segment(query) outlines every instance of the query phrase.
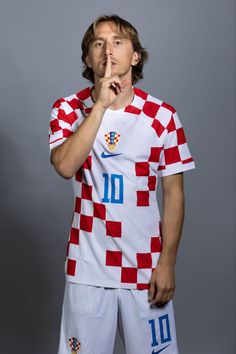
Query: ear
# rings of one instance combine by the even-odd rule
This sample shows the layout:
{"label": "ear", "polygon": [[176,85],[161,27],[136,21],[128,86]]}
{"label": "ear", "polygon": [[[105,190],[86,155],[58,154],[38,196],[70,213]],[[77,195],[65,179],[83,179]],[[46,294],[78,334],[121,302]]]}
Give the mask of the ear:
{"label": "ear", "polygon": [[131,64],[133,66],[137,65],[141,57],[141,54],[140,53],[135,51],[133,54],[133,56]]}

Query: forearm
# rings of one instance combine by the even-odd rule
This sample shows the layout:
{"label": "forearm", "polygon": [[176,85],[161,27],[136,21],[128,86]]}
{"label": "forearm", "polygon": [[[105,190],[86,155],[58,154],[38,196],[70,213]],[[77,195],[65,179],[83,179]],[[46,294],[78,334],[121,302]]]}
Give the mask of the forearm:
{"label": "forearm", "polygon": [[161,254],[159,258],[158,264],[175,266],[177,251],[181,236],[183,224],[184,216],[184,194],[183,190],[179,188],[175,188],[169,193],[165,193],[163,197],[163,207],[162,230],[162,250]]}
{"label": "forearm", "polygon": [[78,170],[86,159],[89,154],[91,150],[96,136],[106,109],[104,107],[95,104],[91,112],[90,113],[79,127],[77,131],[73,134],[63,143],[57,147],[53,149],[51,156],[51,161],[55,168],[58,173],[62,176],[66,178],[71,178]]}

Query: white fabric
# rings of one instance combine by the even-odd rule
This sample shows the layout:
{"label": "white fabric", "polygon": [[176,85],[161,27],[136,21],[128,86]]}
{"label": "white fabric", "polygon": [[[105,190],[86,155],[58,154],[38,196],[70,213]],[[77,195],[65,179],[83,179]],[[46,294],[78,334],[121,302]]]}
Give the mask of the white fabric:
{"label": "white fabric", "polygon": [[72,350],[70,346],[69,338],[73,338],[80,343],[80,347],[78,351],[74,351],[73,354],[112,354],[113,350],[117,326],[126,349],[126,354],[178,354],[175,325],[172,300],[164,308],[150,307],[147,298],[147,290],[114,289],[90,286],[66,282],[62,316],[60,341],[58,354],[71,354]]}

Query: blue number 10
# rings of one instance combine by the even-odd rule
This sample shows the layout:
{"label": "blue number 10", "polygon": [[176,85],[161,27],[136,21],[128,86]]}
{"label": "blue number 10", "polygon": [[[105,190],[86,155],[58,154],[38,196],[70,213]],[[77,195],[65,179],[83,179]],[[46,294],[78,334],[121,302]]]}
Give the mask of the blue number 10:
{"label": "blue number 10", "polygon": [[107,203],[118,203],[122,204],[123,202],[123,192],[124,188],[123,179],[123,175],[114,174],[108,175],[107,173],[103,173],[104,181],[104,194],[102,200],[102,202]]}

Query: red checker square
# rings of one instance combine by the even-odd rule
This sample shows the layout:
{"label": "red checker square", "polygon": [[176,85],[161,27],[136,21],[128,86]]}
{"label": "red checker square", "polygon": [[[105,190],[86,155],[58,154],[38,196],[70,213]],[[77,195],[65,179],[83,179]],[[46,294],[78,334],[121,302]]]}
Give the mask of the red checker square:
{"label": "red checker square", "polygon": [[149,174],[149,163],[147,162],[137,162],[135,163],[135,167],[136,175],[139,176],[148,176]]}
{"label": "red checker square", "polygon": [[166,165],[179,162],[181,161],[181,159],[179,151],[178,146],[173,147],[169,148],[168,148],[164,150],[165,161]]}
{"label": "red checker square", "polygon": [[81,198],[84,199],[88,200],[92,200],[92,186],[86,185],[88,184],[83,183],[82,185]]}
{"label": "red checker square", "polygon": [[67,129],[62,129],[63,133],[63,137],[66,138],[67,138],[74,133]]}
{"label": "red checker square", "polygon": [[150,191],[155,191],[156,185],[156,176],[149,176],[148,179],[148,187]]}
{"label": "red checker square", "polygon": [[121,270],[121,282],[124,283],[137,283],[137,268],[126,267],[122,267]]}
{"label": "red checker square", "polygon": [[77,197],[76,196],[75,205],[75,212],[80,213],[81,211],[81,198]]}
{"label": "red checker square", "polygon": [[137,264],[138,268],[152,268],[152,260],[151,253],[137,253],[136,256],[137,260]]}
{"label": "red checker square", "polygon": [[68,119],[66,114],[64,110],[59,108],[58,111],[58,116],[59,120],[61,120],[67,123],[68,125]]}
{"label": "red checker square", "polygon": [[75,112],[72,112],[68,114],[67,117],[67,118],[71,125],[75,122],[78,118]]}
{"label": "red checker square", "polygon": [[76,265],[76,261],[72,259],[68,259],[67,262],[67,274],[71,276],[74,276],[75,275]]}
{"label": "red checker square", "polygon": [[160,155],[162,148],[160,147],[153,147],[149,150],[151,150],[150,153],[150,155],[148,161],[150,162],[154,162],[158,163],[160,159]]}
{"label": "red checker square", "polygon": [[70,233],[70,243],[77,244],[75,245],[79,245],[79,229],[77,229],[73,227],[72,226]]}
{"label": "red checker square", "polygon": [[62,97],[60,100],[59,98],[56,102],[55,100],[55,103],[54,103],[52,108],[59,108],[60,107],[62,102],[66,102],[65,101]]}
{"label": "red checker square", "polygon": [[61,130],[61,127],[60,127],[58,119],[55,119],[50,122],[50,126],[52,134],[56,132]]}
{"label": "red checker square", "polygon": [[147,101],[146,101],[143,107],[143,112],[148,116],[152,118],[154,118],[156,115],[160,107],[159,105],[153,102]]}
{"label": "red checker square", "polygon": [[82,169],[81,168],[76,172],[75,177],[76,181],[78,182],[82,182]]}
{"label": "red checker square", "polygon": [[137,283],[137,290],[144,290],[149,289],[150,286],[149,283]]}
{"label": "red checker square", "polygon": [[160,253],[162,249],[161,240],[160,242],[160,237],[151,237],[151,252],[156,253]]}
{"label": "red checker square", "polygon": [[155,133],[159,136],[157,137],[160,137],[165,129],[163,125],[161,124],[159,120],[155,119],[152,124],[152,128],[157,132]]}
{"label": "red checker square", "polygon": [[162,107],[163,107],[171,111],[173,115],[176,111],[175,108],[169,104],[165,102],[162,103]]}
{"label": "red checker square", "polygon": [[169,132],[175,131],[176,129],[175,123],[173,117],[174,116],[172,116],[169,123],[168,124],[166,128],[168,131]]}
{"label": "red checker square", "polygon": [[121,222],[111,221],[106,221],[106,235],[108,236],[117,237],[121,237],[122,233],[122,224]]}
{"label": "red checker square", "polygon": [[93,217],[91,216],[89,216],[81,214],[80,219],[80,229],[88,232],[92,232],[93,224]]}
{"label": "red checker square", "polygon": [[106,210],[105,205],[98,203],[93,203],[94,211],[94,217],[101,218],[99,219],[105,220],[106,216]]}
{"label": "red checker square", "polygon": [[140,89],[136,87],[134,89],[135,94],[140,97],[144,100],[146,100],[148,96],[148,94]]}
{"label": "red checker square", "polygon": [[83,107],[82,102],[75,98],[70,101],[68,101],[68,105],[69,104],[71,108],[76,109],[82,109]]}
{"label": "red checker square", "polygon": [[90,87],[88,87],[83,90],[77,93],[76,95],[79,99],[79,100],[83,101],[87,99],[90,95],[91,91],[90,92]]}
{"label": "red checker square", "polygon": [[133,114],[135,114],[139,115],[141,112],[142,111],[138,108],[134,106],[130,105],[125,108],[125,112]]}
{"label": "red checker square", "polygon": [[182,127],[178,129],[177,130],[177,141],[179,145],[186,143],[186,139],[184,131]]}
{"label": "red checker square", "polygon": [[91,170],[92,166],[92,157],[93,156],[89,155],[83,164],[83,168],[86,169]]}
{"label": "red checker square", "polygon": [[137,191],[137,206],[149,206],[149,191]]}
{"label": "red checker square", "polygon": [[85,112],[87,116],[91,111],[92,109],[90,106],[89,108],[85,108]]}
{"label": "red checker square", "polygon": [[106,265],[108,266],[112,266],[121,267],[122,265],[122,252],[118,251],[111,251],[107,250],[106,253]]}

